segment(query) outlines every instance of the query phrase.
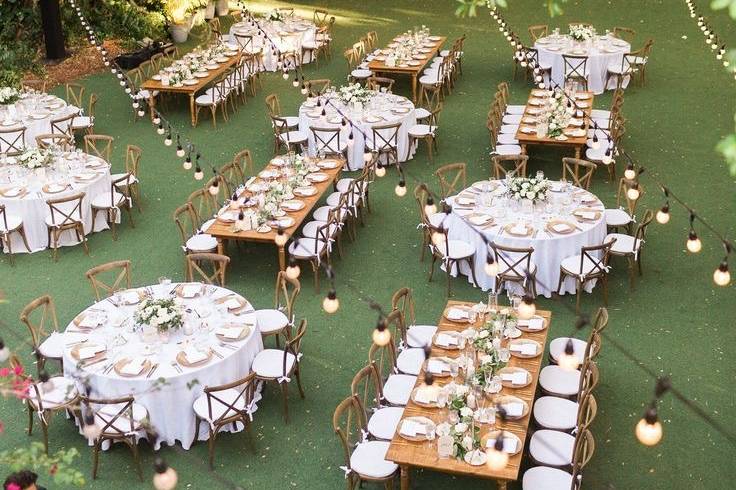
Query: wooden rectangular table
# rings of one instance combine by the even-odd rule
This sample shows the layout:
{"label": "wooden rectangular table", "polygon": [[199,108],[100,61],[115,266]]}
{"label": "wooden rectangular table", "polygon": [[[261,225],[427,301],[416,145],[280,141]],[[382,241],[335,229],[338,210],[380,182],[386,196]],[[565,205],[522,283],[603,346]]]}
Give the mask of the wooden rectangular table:
{"label": "wooden rectangular table", "polygon": [[[546,328],[536,332],[524,332],[520,338],[536,340],[542,347],[542,352],[535,358],[527,358],[511,357],[508,366],[525,368],[531,374],[532,382],[524,388],[503,387],[499,395],[513,395],[525,401],[529,407],[529,414],[522,419],[511,421],[502,421],[497,417],[494,430],[504,430],[515,434],[521,441],[522,446],[517,454],[510,457],[507,466],[499,471],[493,471],[487,465],[473,466],[463,461],[459,461],[453,457],[442,459],[438,457],[436,439],[429,448],[427,442],[413,442],[400,437],[399,432],[402,422],[397,427],[397,431],[390,444],[386,459],[399,464],[401,473],[401,490],[410,489],[410,470],[414,467],[446,473],[496,480],[498,488],[505,489],[508,481],[518,480],[541,365],[544,358],[544,348],[551,322],[551,312],[537,310],[537,314],[545,319]],[[402,417],[421,416],[427,417],[437,424],[446,421],[441,419],[440,409],[419,406],[410,399],[405,408]],[[472,306],[472,303],[449,300],[438,324],[438,333],[444,331],[462,331],[469,327],[469,323],[456,323],[445,319],[444,312],[451,306]],[[432,345],[431,356],[457,357],[462,351],[442,349]],[[451,378],[435,377],[435,383],[442,385],[450,382]],[[424,367],[417,378],[416,387],[424,384]],[[482,438],[489,430],[489,424],[480,424]],[[483,319],[476,321],[475,328],[481,326]]]}
{"label": "wooden rectangular table", "polygon": [[156,102],[156,98],[154,91],[159,93],[185,94],[189,96],[191,122],[192,126],[196,126],[195,115],[196,108],[194,103],[198,93],[211,82],[228,70],[238,62],[240,54],[229,57],[228,61],[219,64],[218,68],[208,71],[207,77],[199,78],[194,79],[198,82],[196,85],[183,85],[179,86],[169,85],[163,85],[160,80],[149,79],[138,88],[148,90],[151,95],[149,101],[152,115]]}
{"label": "wooden rectangular table", "polygon": [[[525,133],[521,131],[521,128],[526,126],[535,128],[535,124],[527,124],[522,121],[528,117],[535,117],[538,115],[528,113],[529,109],[533,107],[539,107],[528,104],[530,99],[537,98],[533,95],[535,90],[531,91],[519,128],[516,133],[516,137],[522,149],[522,154],[526,154],[527,150],[527,145],[541,145],[563,147],[573,147],[575,152],[575,158],[581,158],[581,153],[586,144],[588,137],[587,135],[594,98],[593,92],[584,92],[590,97],[584,100],[577,100],[578,103],[584,102],[590,105],[586,108],[582,109],[584,113],[582,129],[586,132],[584,135],[579,137],[567,136],[567,140],[560,140],[546,136],[542,138],[537,137],[536,133]],[[569,126],[565,129],[578,129],[573,126]],[[581,117],[574,116],[579,119]]]}
{"label": "wooden rectangular table", "polygon": [[411,77],[413,103],[417,104],[417,82],[419,75],[424,69],[428,63],[432,61],[446,41],[446,37],[442,36],[440,40],[435,42],[435,46],[431,48],[431,52],[427,53],[425,60],[415,60],[421,63],[416,66],[387,66],[384,61],[373,60],[368,64],[368,69],[375,73],[380,74],[407,75]]}
{"label": "wooden rectangular table", "polygon": [[[285,270],[286,264],[285,246],[279,246],[275,242],[278,229],[273,229],[267,233],[261,233],[255,230],[241,231],[232,231],[232,223],[226,223],[216,219],[204,232],[216,238],[218,242],[218,253],[224,254],[226,242],[230,240],[236,241],[270,243],[277,247],[279,266],[280,270]],[[284,230],[287,234],[292,235],[312,212],[315,206],[323,196],[339,178],[344,164],[343,160],[327,159],[337,161],[338,167],[331,169],[320,169],[320,171],[328,175],[328,179],[322,182],[311,184],[318,189],[314,196],[304,197],[294,197],[306,203],[304,207],[298,211],[286,213],[294,219],[294,224]],[[250,197],[251,193],[244,189],[238,197]],[[264,170],[269,169],[273,170],[279,168],[269,163]],[[255,182],[263,180],[258,177]]]}

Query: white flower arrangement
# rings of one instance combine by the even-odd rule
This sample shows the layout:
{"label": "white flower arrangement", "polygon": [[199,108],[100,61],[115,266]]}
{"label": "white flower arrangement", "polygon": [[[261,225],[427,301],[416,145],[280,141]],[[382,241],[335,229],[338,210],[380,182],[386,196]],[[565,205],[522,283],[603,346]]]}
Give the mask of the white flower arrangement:
{"label": "white flower arrangement", "polygon": [[7,105],[15,103],[19,99],[21,94],[16,88],[10,87],[2,87],[0,90],[0,105]]}
{"label": "white flower arrangement", "polygon": [[560,89],[556,89],[551,97],[547,98],[547,103],[544,115],[542,119],[547,121],[547,135],[550,137],[556,137],[561,135],[570,122],[575,110],[573,106],[569,101],[570,99],[564,95]]}
{"label": "white flower arrangement", "polygon": [[546,199],[549,186],[548,181],[544,179],[518,177],[511,179],[507,193],[510,198],[519,200],[522,199],[528,199],[534,202],[543,201]]}
{"label": "white flower arrangement", "polygon": [[569,34],[574,40],[579,42],[584,41],[591,39],[595,36],[596,32],[594,28],[579,24],[569,25]]}
{"label": "white flower arrangement", "polygon": [[183,309],[174,299],[170,298],[164,299],[146,299],[139,305],[134,315],[135,321],[141,325],[145,325],[156,328],[160,332],[179,329],[183,324]]}
{"label": "white flower arrangement", "polygon": [[51,151],[47,149],[42,149],[35,148],[27,150],[18,156],[18,162],[29,169],[35,169],[49,166],[53,160]]}
{"label": "white flower arrangement", "polygon": [[342,103],[348,105],[356,103],[360,103],[364,104],[370,100],[374,96],[374,92],[366,89],[359,84],[356,83],[340,87],[337,93],[337,96]]}
{"label": "white flower arrangement", "polygon": [[273,9],[265,14],[265,18],[269,21],[281,21],[283,20],[282,13],[277,9]]}

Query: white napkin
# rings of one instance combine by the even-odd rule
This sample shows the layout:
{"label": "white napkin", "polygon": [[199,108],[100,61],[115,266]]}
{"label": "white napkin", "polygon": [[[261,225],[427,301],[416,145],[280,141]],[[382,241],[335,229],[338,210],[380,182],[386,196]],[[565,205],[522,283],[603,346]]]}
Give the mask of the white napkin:
{"label": "white napkin", "polygon": [[145,359],[142,357],[136,357],[126,364],[121,370],[122,374],[134,375],[138,375],[142,370]]}
{"label": "white napkin", "polygon": [[508,416],[517,417],[522,415],[524,410],[524,404],[519,402],[511,402],[503,405],[503,406]]}
{"label": "white napkin", "polygon": [[137,292],[133,291],[127,291],[121,295],[123,302],[131,304],[132,303],[137,303],[140,299],[140,297]]}
{"label": "white napkin", "polygon": [[458,197],[456,201],[458,204],[463,205],[468,205],[476,203],[474,198],[462,197]]}
{"label": "white napkin", "polygon": [[477,215],[470,217],[469,220],[472,224],[477,225],[482,225],[488,222],[491,218],[490,216],[484,215]]}
{"label": "white napkin", "polygon": [[519,326],[528,328],[530,330],[542,330],[544,327],[544,319],[536,316],[526,320],[518,320],[518,324]]}
{"label": "white napkin", "polygon": [[436,359],[429,359],[427,368],[430,372],[434,374],[440,374],[446,372],[450,370],[448,365],[446,362]]}
{"label": "white napkin", "polygon": [[518,352],[523,355],[532,355],[536,354],[536,345],[532,343],[517,343],[511,345],[510,348],[511,351]]}
{"label": "white napkin", "polygon": [[596,214],[596,213],[588,211],[582,211],[575,214],[585,219],[591,220],[595,218]]}
{"label": "white napkin", "polygon": [[448,310],[447,317],[450,319],[466,319],[470,316],[468,310],[456,308],[451,308]]}
{"label": "white napkin", "polygon": [[207,355],[191,346],[185,349],[184,354],[187,361],[192,364],[199,362],[207,358]]}
{"label": "white napkin", "polygon": [[236,309],[241,307],[242,305],[240,301],[238,299],[234,298],[230,298],[223,304],[229,309]]}
{"label": "white napkin", "polygon": [[406,419],[402,424],[400,432],[404,435],[411,437],[415,437],[419,434],[426,434],[426,429],[425,425]]}
{"label": "white napkin", "polygon": [[189,284],[182,287],[182,296],[185,298],[192,298],[196,296],[201,290],[201,286],[199,285]]}
{"label": "white napkin", "polygon": [[242,333],[244,327],[224,327],[216,329],[216,334],[217,334],[230,339],[237,339]]}
{"label": "white napkin", "polygon": [[520,223],[516,223],[511,229],[511,233],[519,235],[524,235],[528,232],[526,226]]}
{"label": "white napkin", "polygon": [[100,315],[94,313],[86,314],[80,322],[79,326],[85,328],[92,328],[96,327],[101,323],[101,319]]}
{"label": "white napkin", "polygon": [[[507,453],[512,454],[516,452],[518,443],[516,439],[512,438],[504,437],[503,440],[503,451]],[[494,447],[497,439],[488,439],[486,443],[486,447],[489,448]]]}
{"label": "white napkin", "polygon": [[80,360],[88,359],[94,357],[96,354],[105,350],[105,347],[100,345],[93,345],[78,349],[78,353]]}
{"label": "white napkin", "polygon": [[458,338],[442,333],[437,335],[436,341],[438,345],[446,347],[456,345],[458,344]]}
{"label": "white napkin", "polygon": [[510,382],[514,385],[522,385],[526,384],[527,380],[527,373],[523,371],[517,371],[519,372],[503,373],[501,375],[502,381]]}
{"label": "white napkin", "polygon": [[553,230],[560,233],[568,231],[569,228],[568,225],[561,223],[557,223],[552,226]]}
{"label": "white napkin", "polygon": [[438,398],[438,394],[437,390],[424,388],[419,388],[416,393],[415,397],[415,401],[419,403],[428,404],[436,402]]}

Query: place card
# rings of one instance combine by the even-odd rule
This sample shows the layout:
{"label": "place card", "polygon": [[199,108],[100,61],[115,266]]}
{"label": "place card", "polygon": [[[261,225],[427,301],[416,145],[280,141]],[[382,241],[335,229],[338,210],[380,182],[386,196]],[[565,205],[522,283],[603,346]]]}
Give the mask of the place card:
{"label": "place card", "polygon": [[[508,437],[503,437],[503,451],[509,454],[515,454],[517,451],[518,443],[517,439]],[[486,442],[486,448],[490,448],[495,446],[496,442],[496,438],[489,438]]]}
{"label": "place card", "polygon": [[526,371],[516,371],[514,372],[501,373],[501,377],[502,381],[510,382],[513,385],[523,385],[527,384],[528,380],[528,375]]}
{"label": "place card", "polygon": [[436,343],[441,346],[454,346],[458,345],[458,340],[456,337],[452,336],[443,333],[439,333],[436,338]]}

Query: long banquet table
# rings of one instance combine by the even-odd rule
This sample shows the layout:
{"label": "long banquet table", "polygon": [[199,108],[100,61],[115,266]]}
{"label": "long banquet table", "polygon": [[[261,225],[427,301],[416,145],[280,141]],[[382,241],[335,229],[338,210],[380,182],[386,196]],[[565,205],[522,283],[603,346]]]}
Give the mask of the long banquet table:
{"label": "long banquet table", "polygon": [[[510,456],[507,466],[500,470],[492,470],[486,465],[474,466],[454,458],[439,459],[435,443],[428,447],[426,441],[416,442],[405,439],[397,432],[391,441],[386,459],[399,464],[401,472],[401,490],[410,489],[410,472],[412,468],[421,468],[446,473],[496,480],[499,488],[505,490],[507,482],[518,480],[535,394],[544,353],[544,348],[551,322],[552,312],[537,310],[537,314],[545,319],[546,328],[540,331],[530,332],[524,331],[520,339],[529,339],[537,342],[543,347],[535,358],[527,358],[511,357],[508,366],[525,368],[531,375],[531,382],[522,388],[503,387],[499,395],[513,395],[523,400],[529,408],[529,413],[519,420],[503,421],[497,418],[494,430],[501,430],[510,432],[517,436],[521,442],[521,447],[517,454]],[[410,399],[402,415],[402,421],[408,417],[422,416],[431,419],[436,425],[444,421],[440,419],[440,409],[420,406]],[[474,324],[458,323],[447,320],[443,314],[438,323],[438,333],[445,331],[454,331],[459,332],[471,326],[477,328],[482,325],[483,316]],[[444,350],[433,344],[430,356],[456,357],[461,351],[456,350]],[[449,300],[443,313],[452,307],[472,307],[473,303]],[[417,378],[416,388],[424,384],[425,363]],[[481,441],[490,430],[488,424],[481,424]],[[448,378],[435,378],[435,383],[445,385]]]}

